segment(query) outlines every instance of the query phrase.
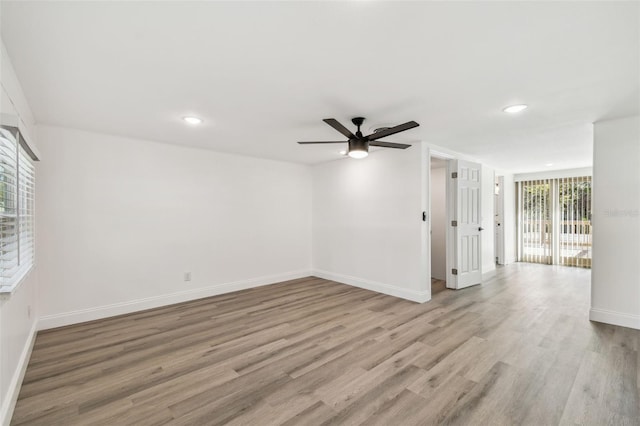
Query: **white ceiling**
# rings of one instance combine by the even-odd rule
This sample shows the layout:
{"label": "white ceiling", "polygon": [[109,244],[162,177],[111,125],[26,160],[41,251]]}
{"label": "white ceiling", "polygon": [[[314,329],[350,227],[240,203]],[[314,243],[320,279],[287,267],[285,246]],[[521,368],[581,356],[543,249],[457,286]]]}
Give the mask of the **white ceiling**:
{"label": "white ceiling", "polygon": [[[549,162],[556,169],[591,165],[591,125],[593,121],[639,113],[639,2],[282,2],[1,2],[2,36],[38,122],[249,155],[311,164],[338,158],[341,145],[298,146],[296,140],[339,140],[343,137],[320,120],[332,116],[351,128],[350,117],[366,116],[365,130],[415,120],[422,126],[385,140],[401,142],[423,141],[471,155],[494,167],[520,172],[544,170]],[[529,103],[529,109],[514,117],[501,112],[502,107],[513,103]],[[206,121],[201,127],[187,127],[179,118],[188,114],[198,115]]]}

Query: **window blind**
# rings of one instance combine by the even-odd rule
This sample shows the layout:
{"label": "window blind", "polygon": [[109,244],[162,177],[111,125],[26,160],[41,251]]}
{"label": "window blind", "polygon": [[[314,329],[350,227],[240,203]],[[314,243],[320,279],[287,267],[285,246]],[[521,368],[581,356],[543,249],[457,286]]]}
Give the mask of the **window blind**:
{"label": "window blind", "polygon": [[0,129],[0,244],[0,289],[8,287],[18,270],[18,248],[17,191],[17,139],[7,129]]}
{"label": "window blind", "polygon": [[35,169],[33,163],[22,146],[19,147],[18,170],[18,180],[19,186],[18,190],[19,200],[18,204],[19,212],[19,264],[23,267],[29,268],[33,265],[35,249],[35,204]]}
{"label": "window blind", "polygon": [[518,182],[520,222],[519,237],[520,242],[519,261],[548,264],[552,264],[552,233],[551,196],[552,182],[548,178],[538,180]]}
{"label": "window blind", "polygon": [[559,179],[559,204],[561,225],[560,232],[560,241],[559,264],[584,267],[591,267],[591,248],[592,244],[591,235],[591,176]]}
{"label": "window blind", "polygon": [[569,265],[591,268],[591,176],[549,179],[532,180],[518,182],[518,260],[526,262]]}
{"label": "window blind", "polygon": [[17,128],[3,126],[0,130],[0,292],[9,292],[15,287],[31,268],[34,262],[35,228],[35,170],[32,159],[33,155],[24,142]]}

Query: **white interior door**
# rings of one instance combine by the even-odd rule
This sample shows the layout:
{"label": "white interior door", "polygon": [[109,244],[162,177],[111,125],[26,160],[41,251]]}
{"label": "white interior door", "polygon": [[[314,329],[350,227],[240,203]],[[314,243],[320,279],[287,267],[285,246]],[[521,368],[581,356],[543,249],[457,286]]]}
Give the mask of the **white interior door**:
{"label": "white interior door", "polygon": [[454,257],[452,275],[455,282],[455,288],[459,289],[481,283],[482,278],[481,263],[481,165],[476,163],[460,160],[456,160],[453,167],[452,184],[454,191],[454,221],[451,225],[453,230],[455,248],[453,252]]}

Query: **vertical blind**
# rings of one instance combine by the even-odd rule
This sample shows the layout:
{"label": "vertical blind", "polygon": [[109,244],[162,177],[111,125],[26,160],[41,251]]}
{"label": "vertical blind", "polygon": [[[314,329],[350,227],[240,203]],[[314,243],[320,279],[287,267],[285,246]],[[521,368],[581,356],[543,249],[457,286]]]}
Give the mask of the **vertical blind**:
{"label": "vertical blind", "polygon": [[558,264],[591,268],[591,176],[533,180],[518,182],[518,261],[550,264]]}
{"label": "vertical blind", "polygon": [[0,292],[9,291],[16,286],[33,265],[34,261],[35,223],[35,171],[31,152],[27,151],[21,142],[21,136],[17,128],[3,126],[0,130]]}
{"label": "vertical blind", "polygon": [[520,227],[520,242],[519,261],[550,264],[552,263],[552,251],[551,240],[552,236],[551,205],[551,196],[552,182],[548,179],[536,180],[520,182],[519,185],[520,193],[519,202],[521,214]]}
{"label": "vertical blind", "polygon": [[565,265],[587,267],[591,267],[591,250],[592,244],[591,221],[591,176],[563,178],[558,180],[559,192],[559,214],[560,226],[559,263]]}

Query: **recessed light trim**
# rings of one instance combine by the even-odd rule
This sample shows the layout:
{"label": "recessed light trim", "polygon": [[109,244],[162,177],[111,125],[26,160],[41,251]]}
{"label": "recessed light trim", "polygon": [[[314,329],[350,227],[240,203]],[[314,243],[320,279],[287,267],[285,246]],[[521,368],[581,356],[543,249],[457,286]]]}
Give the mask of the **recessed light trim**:
{"label": "recessed light trim", "polygon": [[186,123],[193,125],[197,125],[202,123],[203,121],[202,119],[194,116],[184,116],[183,119]]}
{"label": "recessed light trim", "polygon": [[506,113],[512,114],[520,112],[528,108],[528,105],[524,104],[518,104],[516,105],[511,105],[504,108],[502,110]]}

